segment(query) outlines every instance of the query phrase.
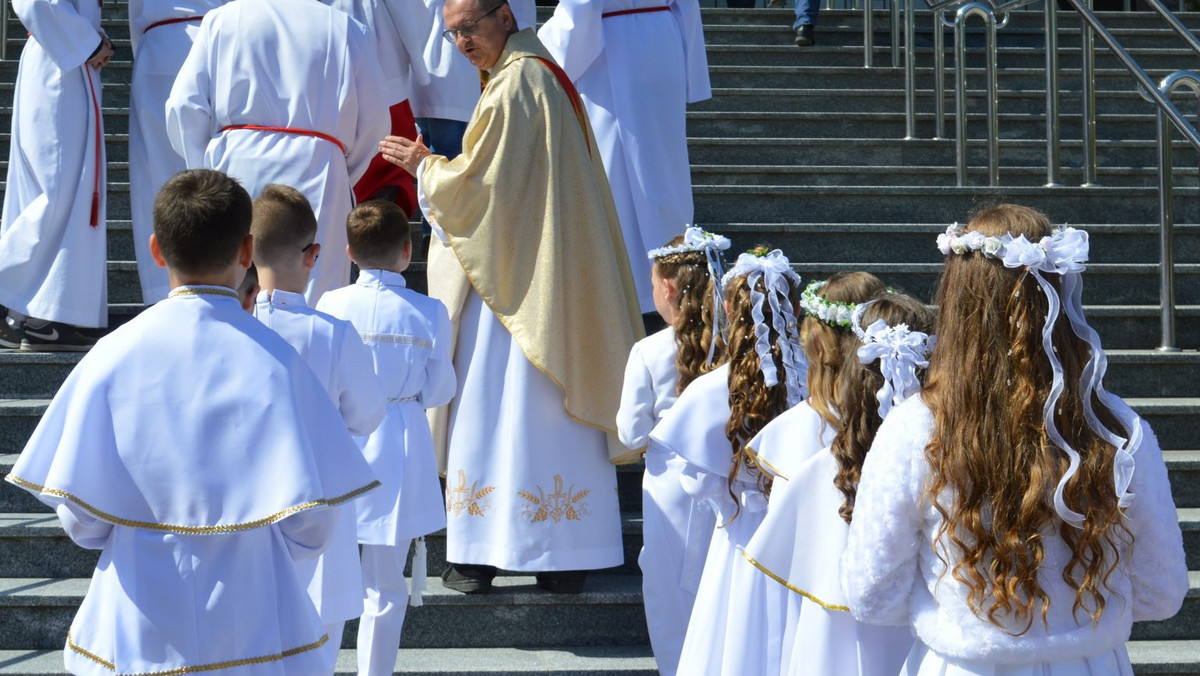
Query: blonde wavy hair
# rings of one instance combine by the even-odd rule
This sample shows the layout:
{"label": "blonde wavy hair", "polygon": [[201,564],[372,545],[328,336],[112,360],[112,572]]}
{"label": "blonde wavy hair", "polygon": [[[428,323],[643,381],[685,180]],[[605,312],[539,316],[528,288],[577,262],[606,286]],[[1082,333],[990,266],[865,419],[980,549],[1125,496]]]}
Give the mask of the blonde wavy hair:
{"label": "blonde wavy hair", "polygon": [[[712,284],[720,282],[711,278],[705,254],[701,250],[669,254],[655,259],[653,265],[659,278],[672,280],[678,290],[675,301],[676,315],[673,325],[677,350],[676,365],[678,373],[677,394],[681,394],[696,378],[714,369],[723,362],[724,343],[713,325],[714,314]],[[684,242],[684,235],[677,235],[665,245],[678,246]],[[716,341],[712,363],[708,363],[709,345]]]}
{"label": "blonde wavy hair", "polygon": [[[1027,270],[1007,268],[979,252],[948,256],[938,291],[937,343],[931,357],[923,399],[934,414],[934,429],[925,453],[931,470],[925,493],[943,519],[934,542],[947,541],[953,548],[934,548],[945,563],[944,551],[959,552],[948,572],[968,590],[967,603],[976,616],[1017,636],[1027,632],[1038,614],[1045,625],[1051,601],[1038,579],[1047,537],[1057,532],[1073,553],[1061,577],[1076,593],[1072,614],[1086,613],[1095,625],[1104,610],[1108,581],[1119,562],[1118,545],[1133,538],[1124,522],[1113,484],[1114,447],[1101,439],[1086,423],[1079,388],[1082,370],[1089,357],[1089,345],[1074,334],[1065,318],[1056,323],[1052,341],[1064,371],[1064,385],[1055,420],[1063,438],[1080,453],[1081,465],[1063,492],[1067,503],[1086,518],[1079,530],[1059,519],[1051,499],[1069,460],[1047,437],[1042,412],[1054,376],[1041,342],[1049,302]],[[1051,223],[1040,211],[1006,203],[982,210],[971,219],[967,229],[989,236],[1024,235],[1033,242],[1052,233]],[[1092,403],[1102,423],[1116,432],[1123,428],[1112,413],[1095,397]],[[1059,277],[1048,273],[1047,279],[1058,287]]]}

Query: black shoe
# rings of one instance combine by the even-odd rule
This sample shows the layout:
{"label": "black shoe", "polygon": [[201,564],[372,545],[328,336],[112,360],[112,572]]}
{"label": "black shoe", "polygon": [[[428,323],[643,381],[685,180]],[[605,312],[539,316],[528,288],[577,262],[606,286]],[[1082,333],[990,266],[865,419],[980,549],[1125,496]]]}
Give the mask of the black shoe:
{"label": "black shoe", "polygon": [[447,588],[467,594],[485,594],[490,592],[497,569],[491,566],[468,564],[459,564],[451,563],[442,574],[443,586]]}
{"label": "black shoe", "polygon": [[7,309],[0,307],[0,348],[16,349],[20,349],[21,345],[23,331],[21,322],[14,320],[7,315]]}
{"label": "black shoe", "polygon": [[59,322],[48,322],[41,326],[37,326],[26,320],[23,329],[23,337],[20,343],[21,351],[44,352],[85,352],[95,345],[96,339],[86,335],[77,328],[73,326]]}
{"label": "black shoe", "polygon": [[588,571],[582,570],[575,571],[552,571],[540,572],[536,574],[537,586],[552,593],[563,594],[580,594]]}
{"label": "black shoe", "polygon": [[801,24],[795,31],[796,35],[794,42],[796,46],[811,46],[815,45],[814,27],[810,24]]}

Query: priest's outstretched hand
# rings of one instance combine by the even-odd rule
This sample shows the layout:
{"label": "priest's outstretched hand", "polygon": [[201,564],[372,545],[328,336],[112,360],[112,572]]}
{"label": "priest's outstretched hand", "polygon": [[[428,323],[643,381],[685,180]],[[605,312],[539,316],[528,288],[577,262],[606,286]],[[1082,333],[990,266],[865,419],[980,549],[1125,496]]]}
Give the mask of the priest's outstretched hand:
{"label": "priest's outstretched hand", "polygon": [[379,145],[381,155],[388,161],[403,168],[409,173],[415,176],[419,165],[422,160],[432,153],[423,143],[423,136],[419,134],[415,140],[397,136],[387,136]]}

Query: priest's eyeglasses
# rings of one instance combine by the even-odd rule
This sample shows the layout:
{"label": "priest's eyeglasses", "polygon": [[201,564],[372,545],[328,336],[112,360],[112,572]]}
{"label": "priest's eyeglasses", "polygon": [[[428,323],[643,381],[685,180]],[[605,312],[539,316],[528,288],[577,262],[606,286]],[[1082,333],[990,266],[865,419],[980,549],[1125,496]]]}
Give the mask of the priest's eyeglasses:
{"label": "priest's eyeglasses", "polygon": [[476,19],[464,22],[456,29],[448,29],[443,31],[442,35],[446,41],[455,44],[459,37],[470,39],[478,32],[478,26],[479,22],[493,14],[508,2],[501,2],[495,7],[485,13]]}

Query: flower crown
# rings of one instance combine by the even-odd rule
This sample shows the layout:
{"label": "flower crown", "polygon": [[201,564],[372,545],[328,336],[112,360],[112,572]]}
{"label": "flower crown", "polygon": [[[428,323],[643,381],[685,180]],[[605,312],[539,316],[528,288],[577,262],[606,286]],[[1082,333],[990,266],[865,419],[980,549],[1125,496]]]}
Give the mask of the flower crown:
{"label": "flower crown", "polygon": [[878,360],[885,384],[876,393],[880,418],[885,418],[893,406],[898,405],[921,389],[921,384],[917,376],[917,371],[928,367],[928,357],[936,343],[936,336],[913,330],[903,323],[890,327],[885,320],[879,319],[864,329],[860,323],[865,310],[875,301],[868,301],[857,306],[850,325],[855,335],[864,344],[857,349],[857,355],[861,363],[868,364]]}
{"label": "flower crown", "polygon": [[650,250],[647,254],[649,259],[655,260],[676,254],[695,252],[714,253],[730,249],[731,244],[730,240],[723,236],[706,231],[696,226],[689,226],[685,231],[684,240],[681,244],[673,246],[666,246]]}
{"label": "flower crown", "polygon": [[[745,275],[752,303],[751,316],[755,322],[754,329],[756,337],[755,349],[758,355],[765,385],[771,388],[780,382],[779,374],[768,343],[769,332],[763,308],[764,302],[768,303],[772,311],[772,324],[777,334],[776,344],[779,348],[784,368],[783,381],[786,385],[788,405],[795,405],[804,398],[807,363],[796,332],[796,321],[789,297],[791,288],[801,284],[801,278],[792,268],[786,256],[778,249],[768,251],[763,246],[748,252],[740,254],[734,266],[721,279],[721,288],[727,291],[735,279]],[[765,294],[756,288],[761,279]]]}
{"label": "flower crown", "polygon": [[804,290],[801,296],[801,306],[806,314],[817,319],[826,324],[837,328],[852,329],[854,314],[862,304],[847,303],[829,300],[819,295],[819,291],[828,283],[823,280],[810,283]]}
{"label": "flower crown", "polygon": [[[1047,313],[1042,332],[1043,351],[1052,368],[1053,380],[1043,408],[1043,425],[1048,438],[1069,457],[1069,465],[1058,482],[1053,498],[1055,511],[1065,522],[1076,527],[1083,527],[1084,515],[1073,510],[1065,503],[1064,492],[1066,484],[1077,472],[1081,461],[1079,454],[1062,436],[1055,420],[1059,400],[1064,389],[1064,370],[1053,343],[1054,328],[1061,315],[1065,314],[1075,335],[1089,344],[1090,352],[1079,387],[1079,396],[1087,424],[1097,435],[1115,448],[1113,473],[1115,492],[1122,509],[1130,506],[1135,495],[1129,490],[1135,466],[1134,453],[1140,445],[1143,434],[1140,419],[1125,402],[1105,391],[1102,380],[1107,368],[1107,359],[1098,335],[1085,319],[1082,310],[1082,276],[1089,253],[1087,232],[1065,226],[1055,229],[1051,235],[1034,242],[1021,235],[988,236],[976,231],[969,231],[955,222],[937,240],[938,249],[945,255],[962,255],[977,251],[1011,269],[1023,268],[1034,278],[1048,301]],[[1100,420],[1094,410],[1093,399],[1098,399],[1119,421],[1128,438],[1120,435]],[[1047,273],[1059,275],[1062,293],[1046,278]]]}

